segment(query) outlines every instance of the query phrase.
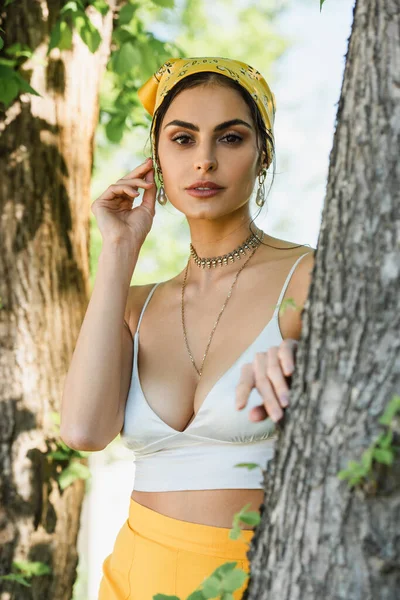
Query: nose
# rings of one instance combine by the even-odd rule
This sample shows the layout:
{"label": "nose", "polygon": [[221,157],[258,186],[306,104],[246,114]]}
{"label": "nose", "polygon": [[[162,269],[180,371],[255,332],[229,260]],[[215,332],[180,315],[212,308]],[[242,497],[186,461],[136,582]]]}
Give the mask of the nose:
{"label": "nose", "polygon": [[216,169],[217,165],[217,161],[213,158],[198,158],[200,159],[196,160],[195,165],[196,170],[201,170],[205,172],[213,171]]}

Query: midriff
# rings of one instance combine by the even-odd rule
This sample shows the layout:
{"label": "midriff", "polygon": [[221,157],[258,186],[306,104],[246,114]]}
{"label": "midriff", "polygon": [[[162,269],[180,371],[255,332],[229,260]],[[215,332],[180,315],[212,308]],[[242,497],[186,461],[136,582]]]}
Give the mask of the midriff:
{"label": "midriff", "polygon": [[[234,515],[246,505],[251,504],[246,510],[259,512],[264,498],[264,489],[207,489],[205,490],[191,490],[160,492],[148,492],[133,490],[131,496],[134,501],[148,508],[168,517],[199,524],[228,528],[232,528]],[[239,524],[241,529],[251,529],[255,527],[241,522]]]}

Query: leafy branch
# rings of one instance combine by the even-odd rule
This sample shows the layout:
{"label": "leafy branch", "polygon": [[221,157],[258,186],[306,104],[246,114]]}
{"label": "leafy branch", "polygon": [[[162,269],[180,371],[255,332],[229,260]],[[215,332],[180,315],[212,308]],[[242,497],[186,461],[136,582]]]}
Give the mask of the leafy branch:
{"label": "leafy branch", "polygon": [[377,482],[374,476],[374,469],[377,463],[388,465],[392,465],[394,460],[396,451],[400,450],[400,446],[393,445],[394,435],[394,430],[400,431],[400,395],[395,395],[388,404],[383,414],[379,419],[379,423],[386,426],[386,430],[379,435],[367,450],[363,452],[360,462],[353,461],[349,461],[346,469],[339,471],[337,475],[340,480],[348,480],[349,487],[360,486],[367,490],[375,490],[377,486]]}

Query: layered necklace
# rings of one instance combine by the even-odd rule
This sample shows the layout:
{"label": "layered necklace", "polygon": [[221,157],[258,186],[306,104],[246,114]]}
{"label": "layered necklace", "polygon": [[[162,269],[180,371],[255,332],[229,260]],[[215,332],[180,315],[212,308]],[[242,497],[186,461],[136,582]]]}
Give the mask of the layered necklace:
{"label": "layered necklace", "polygon": [[201,268],[213,268],[230,264],[236,260],[240,260],[248,251],[252,251],[236,274],[225,301],[221,309],[211,332],[205,352],[202,361],[200,369],[198,369],[195,362],[188,343],[185,324],[184,311],[184,290],[185,290],[190,257],[189,258],[185,271],[182,287],[181,308],[183,332],[186,346],[192,363],[198,375],[201,376],[203,371],[203,367],[215,330],[232,293],[233,288],[241,272],[255,253],[257,249],[260,245],[264,236],[264,232],[261,232],[261,240],[253,233],[237,248],[230,252],[222,256],[210,258],[200,258],[197,253],[192,244],[190,244],[190,251],[191,255],[194,259],[195,264]]}

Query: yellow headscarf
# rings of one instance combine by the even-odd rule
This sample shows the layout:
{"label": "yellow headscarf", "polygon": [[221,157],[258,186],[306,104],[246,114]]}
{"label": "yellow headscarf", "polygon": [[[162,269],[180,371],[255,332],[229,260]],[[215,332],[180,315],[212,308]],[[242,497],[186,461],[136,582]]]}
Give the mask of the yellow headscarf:
{"label": "yellow headscarf", "polygon": [[[261,74],[251,66],[241,61],[217,57],[199,57],[195,58],[171,58],[166,61],[155,74],[140,87],[138,94],[140,102],[152,117],[167,94],[180,80],[194,73],[208,71],[219,73],[234,80],[248,91],[258,106],[266,127],[273,141],[275,143],[273,129],[276,106],[275,96]],[[271,163],[273,149],[268,141],[268,148],[267,169]],[[152,142],[155,149],[155,141],[153,137]]]}

